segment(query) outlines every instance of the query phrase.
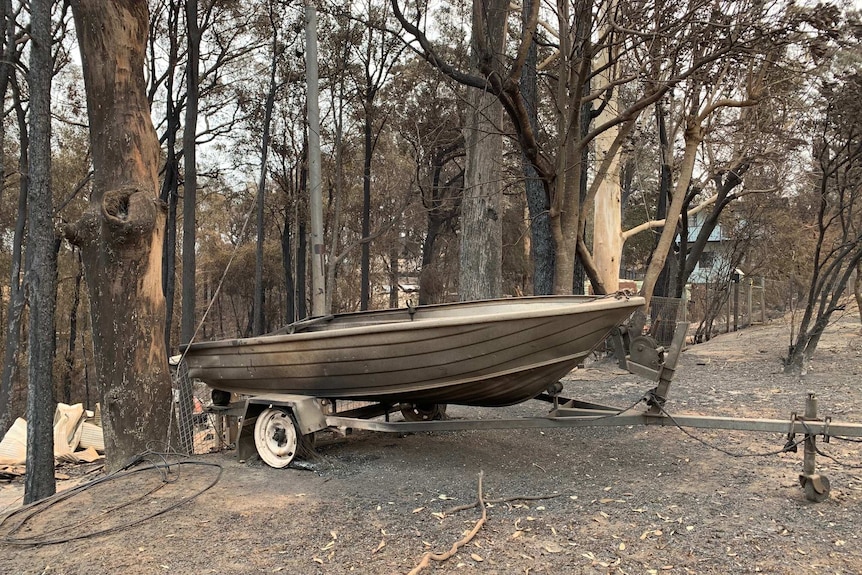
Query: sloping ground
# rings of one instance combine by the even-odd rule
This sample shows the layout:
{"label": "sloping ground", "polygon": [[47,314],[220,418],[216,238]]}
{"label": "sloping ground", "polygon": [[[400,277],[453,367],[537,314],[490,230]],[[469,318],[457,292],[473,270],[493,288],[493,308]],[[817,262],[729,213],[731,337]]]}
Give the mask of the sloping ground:
{"label": "sloping ground", "polygon": [[[231,452],[198,458],[225,467],[220,482],[192,502],[127,530],[87,539],[33,548],[0,544],[0,572],[20,574],[257,573],[408,573],[428,550],[445,551],[475,525],[480,513],[476,508],[439,516],[447,509],[475,501],[478,474],[482,471],[485,498],[553,496],[546,499],[501,502],[487,508],[487,520],[473,540],[443,564],[433,564],[423,572],[503,574],[566,573],[862,573],[862,554],[857,527],[862,507],[862,471],[838,463],[862,466],[861,445],[835,439],[819,447],[836,459],[818,458],[819,470],[832,480],[832,497],[820,505],[806,501],[797,481],[803,454],[757,455],[782,449],[783,435],[691,430],[692,437],[672,428],[622,428],[523,430],[398,435],[361,433],[322,441],[311,470],[273,470],[255,462],[239,463]],[[671,413],[787,418],[791,411],[802,412],[807,391],[817,392],[821,412],[839,420],[862,422],[862,344],[857,317],[849,313],[830,327],[806,376],[783,375],[780,360],[789,342],[788,325],[774,323],[723,336],[685,351],[666,407]],[[162,485],[158,474],[141,473],[116,482],[109,482],[38,515],[26,533],[45,537],[50,525],[97,512],[76,531],[128,520],[167,505],[206,486],[213,479],[214,467],[184,467],[175,481],[144,497],[145,493]],[[625,407],[637,401],[650,386],[602,361],[570,376],[565,393]],[[451,417],[509,417],[540,414],[543,406],[530,402],[509,408],[486,410],[450,407]],[[731,456],[701,443],[709,442],[742,457]]]}

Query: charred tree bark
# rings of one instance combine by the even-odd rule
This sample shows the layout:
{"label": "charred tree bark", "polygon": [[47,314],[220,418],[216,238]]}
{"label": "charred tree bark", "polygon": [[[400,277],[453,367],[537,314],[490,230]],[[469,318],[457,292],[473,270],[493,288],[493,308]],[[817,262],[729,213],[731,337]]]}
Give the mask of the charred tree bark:
{"label": "charred tree bark", "polygon": [[183,139],[184,172],[183,201],[183,263],[182,292],[181,341],[187,343],[191,342],[195,330],[196,284],[195,280],[196,268],[196,200],[197,182],[196,159],[196,133],[198,115],[199,69],[199,57],[201,36],[198,24],[198,0],[186,0],[186,28],[188,48],[186,76],[186,109]]}
{"label": "charred tree bark", "polygon": [[[862,260],[856,264],[856,269],[853,290],[858,312],[860,316],[860,321],[862,321]],[[0,429],[2,429],[1,425]]]}
{"label": "charred tree bark", "polygon": [[697,149],[704,137],[704,130],[700,123],[700,118],[688,117],[684,138],[685,144],[683,159],[680,166],[680,174],[667,209],[666,223],[663,228],[646,273],[641,293],[646,299],[648,307],[660,274],[663,269],[677,232],[676,222],[680,216],[692,175],[694,167]]}
{"label": "charred tree bark", "polygon": [[284,226],[281,237],[282,256],[286,295],[285,296],[285,323],[289,324],[296,321],[295,302],[295,288],[293,268],[292,243],[290,237],[290,231],[293,225],[292,218],[292,213],[290,209],[286,207],[284,215]]}
{"label": "charred tree bark", "polygon": [[[587,204],[588,182],[588,171],[585,167],[589,165],[590,157],[590,149],[586,146],[581,146],[579,167],[577,171],[578,175],[578,201],[579,211],[584,211]],[[588,275],[584,259],[586,252],[575,249],[573,265],[571,293],[575,295],[585,295]],[[579,121],[580,125],[580,138],[585,138],[589,131],[594,118],[597,114],[590,102],[585,102],[580,105]],[[577,237],[577,245],[586,247],[586,226],[580,227],[580,216]],[[593,293],[600,294],[606,293],[603,283],[599,281],[592,281]],[[579,34],[583,33],[582,29]]]}
{"label": "charred tree bark", "polygon": [[[175,278],[176,264],[178,191],[179,177],[176,153],[174,143],[168,142],[168,158],[166,163],[161,198],[167,205],[167,214],[165,238],[163,248],[162,274],[163,282],[163,291],[166,302],[166,316],[164,337],[167,354],[171,354],[172,329],[176,291],[176,282]],[[169,136],[169,140],[175,140],[175,137]],[[168,118],[168,125],[173,122]]]}
{"label": "charred tree bark", "polygon": [[[287,289],[287,324],[306,318],[304,301],[305,295],[304,287],[305,277],[304,267],[305,245],[303,240],[305,231],[303,226],[296,216],[298,211],[295,205],[299,200],[297,199],[306,188],[307,174],[304,161],[299,161],[297,167],[298,175],[292,188],[293,192],[294,202],[289,211],[285,208],[285,224],[282,241],[284,271]],[[296,249],[290,241],[290,229],[296,230],[295,235]]]}
{"label": "charred tree bark", "polygon": [[390,246],[389,259],[389,284],[390,288],[389,295],[389,308],[395,308],[399,307],[399,300],[400,288],[398,280],[399,278],[399,265],[400,245],[394,241]]}
{"label": "charred tree bark", "polygon": [[53,417],[55,404],[53,395],[54,325],[56,301],[57,259],[51,184],[51,102],[50,97],[53,67],[51,23],[52,0],[32,0],[31,5],[31,42],[28,78],[30,90],[29,131],[28,255],[24,283],[29,303],[29,345],[26,470],[24,504],[38,501],[55,493],[54,464]]}
{"label": "charred tree bark", "polygon": [[270,136],[270,128],[276,90],[277,86],[276,77],[278,58],[278,27],[275,22],[274,15],[270,11],[270,21],[272,25],[272,59],[269,88],[265,102],[264,117],[262,129],[261,152],[261,163],[257,194],[256,209],[257,235],[256,241],[255,274],[253,309],[253,335],[260,335],[264,333],[266,324],[265,311],[265,289],[263,280],[264,268],[265,220],[264,221],[266,178]]}
{"label": "charred tree bark", "polygon": [[[6,434],[14,418],[11,408],[12,387],[16,379],[19,346],[21,335],[21,321],[25,303],[24,294],[21,284],[22,249],[27,210],[27,178],[22,176],[20,184],[17,216],[13,239],[11,259],[10,286],[8,306],[6,333],[6,345],[3,357],[2,379],[0,379],[0,434]],[[21,161],[26,166],[26,137],[21,146]]]}
{"label": "charred tree bark", "polygon": [[[553,293],[554,283],[554,247],[549,220],[550,198],[540,179],[535,167],[522,150],[522,161],[524,166],[525,192],[530,219],[531,242],[530,247],[533,270],[533,295],[548,295]],[[538,49],[536,43],[531,41],[520,80],[520,86],[528,116],[530,128],[534,133],[538,131],[537,102],[537,55]],[[524,0],[522,17],[526,28],[532,13],[532,5],[535,0]]]}
{"label": "charred tree bark", "polygon": [[165,344],[168,355],[171,353],[173,315],[176,291],[175,273],[176,269],[177,221],[178,189],[180,180],[177,147],[177,133],[180,122],[180,110],[174,99],[174,73],[177,66],[179,48],[178,35],[179,3],[170,1],[168,16],[169,42],[168,70],[166,74],[166,126],[165,130],[166,150],[166,157],[163,180],[160,197],[168,206],[162,265],[162,279],[166,305]]}
{"label": "charred tree bark", "polygon": [[94,181],[89,206],[78,222],[65,230],[67,238],[81,248],[91,301],[92,333],[108,470],[120,469],[131,457],[165,441],[169,425],[172,394],[164,342],[165,302],[161,287],[161,262],[165,217],[164,208],[158,197],[159,147],[146,98],[143,70],[145,41],[148,30],[148,8],[145,0],[76,0],[71,3],[80,47],[87,99],[94,172]]}
{"label": "charred tree bark", "polygon": [[[9,295],[4,295],[2,286],[0,286],[0,301],[8,301],[8,316],[4,318],[0,307],[0,324],[16,330],[13,334],[19,333],[16,326],[12,324],[12,293],[17,289],[20,282],[19,276],[20,268],[20,247],[17,262],[10,262],[10,274]],[[3,57],[0,62],[0,101],[5,102],[9,84],[9,73],[12,69],[9,56],[15,45],[13,36],[3,35]],[[4,351],[4,360],[1,368],[4,374],[0,380],[0,434],[4,434],[7,430],[10,413],[9,401],[10,397],[10,388],[5,379],[6,360]],[[0,5],[0,22],[5,30],[8,30],[10,22],[14,22],[12,18],[6,17],[12,13],[11,0],[1,0]],[[6,134],[5,115],[0,118],[0,149],[5,149]],[[4,162],[0,162],[0,182],[5,182],[6,171]],[[0,185],[0,200],[2,200],[3,189]],[[7,343],[9,334],[7,333],[7,339],[1,340]],[[22,215],[19,209],[18,213],[19,219]]]}
{"label": "charred tree bark", "polygon": [[[13,78],[6,75],[5,79],[12,79],[13,98],[21,140],[20,145],[18,167],[20,173],[18,208],[12,242],[9,301],[7,310],[6,345],[3,356],[2,379],[0,379],[0,433],[5,434],[14,420],[11,403],[12,399],[12,387],[16,380],[16,376],[21,335],[21,321],[26,298],[22,287],[22,255],[27,213],[28,180],[27,176],[28,156],[27,152],[29,145],[25,112],[21,102],[20,93]],[[14,42],[14,33],[12,38],[7,37],[7,42]],[[7,69],[6,74],[11,74],[11,69]]]}
{"label": "charred tree bark", "polygon": [[[656,219],[661,220],[667,217],[668,200],[671,194],[673,153],[669,143],[666,125],[666,113],[662,103],[656,103],[655,112],[658,135],[660,165],[659,170],[659,194]],[[671,279],[673,275],[669,260],[662,269],[656,282],[654,295],[661,297],[669,297],[671,293]],[[658,237],[656,236],[653,245],[654,251],[658,244]]]}
{"label": "charred tree bark", "polygon": [[460,169],[444,182],[442,178],[444,166],[464,154],[464,139],[460,136],[436,150],[431,157],[431,170],[430,185],[421,191],[423,206],[426,211],[427,231],[423,242],[420,277],[419,305],[444,302],[446,296],[444,283],[440,278],[437,257],[439,250],[437,246],[437,239],[446,227],[451,225],[452,221],[458,217],[463,196],[464,172]]}
{"label": "charred tree bark", "polygon": [[78,309],[80,305],[81,285],[83,278],[83,267],[81,261],[80,254],[77,254],[78,266],[78,271],[75,276],[72,306],[69,315],[69,336],[68,345],[65,356],[65,370],[63,376],[63,402],[67,404],[72,404],[72,383],[74,374],[76,345],[78,326]]}
{"label": "charred tree bark", "polygon": [[710,213],[702,223],[698,236],[688,249],[683,261],[681,257],[681,264],[684,263],[677,286],[678,295],[674,297],[680,297],[682,288],[688,281],[696,266],[698,261],[703,253],[712,233],[718,225],[720,217],[726,207],[738,197],[732,191],[742,184],[744,175],[751,165],[747,162],[741,162],[726,173],[717,174],[713,179],[717,190],[717,196]]}
{"label": "charred tree bark", "polygon": [[790,348],[784,372],[804,372],[833,313],[846,308],[843,298],[851,278],[862,266],[862,231],[859,224],[859,206],[860,196],[859,175],[862,170],[862,122],[860,113],[859,94],[862,89],[862,75],[853,73],[834,85],[824,85],[822,89],[823,102],[821,112],[822,117],[812,135],[818,182],[811,199],[817,204],[815,249],[812,255],[811,275],[806,304],[799,326],[798,333]]}
{"label": "charred tree bark", "polygon": [[296,299],[297,303],[296,316],[299,320],[308,317],[307,292],[307,262],[309,257],[307,243],[307,229],[304,221],[300,221],[297,231],[298,241],[296,263],[296,280],[297,292]]}
{"label": "charred tree bark", "polygon": [[[363,131],[364,137],[363,184],[363,197],[361,221],[362,239],[370,237],[371,176],[374,147],[372,110],[373,108],[374,90],[369,86],[366,91],[365,106],[365,114]],[[370,294],[370,241],[365,241],[361,243],[360,279],[360,310],[369,310]]]}

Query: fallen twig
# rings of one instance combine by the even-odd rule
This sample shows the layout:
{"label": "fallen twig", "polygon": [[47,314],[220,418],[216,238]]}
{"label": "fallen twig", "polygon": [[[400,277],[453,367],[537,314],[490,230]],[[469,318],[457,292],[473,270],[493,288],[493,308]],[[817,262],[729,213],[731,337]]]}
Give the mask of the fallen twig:
{"label": "fallen twig", "polygon": [[432,560],[440,562],[447,560],[453,556],[458,550],[472,540],[487,520],[487,512],[483,497],[482,488],[483,472],[479,472],[477,503],[481,508],[482,513],[481,517],[470,532],[461,539],[453,544],[449,551],[442,553],[437,553],[427,552],[419,563],[407,575],[416,575],[423,569],[429,565]]}
{"label": "fallen twig", "polygon": [[[502,498],[484,500],[484,504],[495,504],[516,501],[533,501],[557,498],[563,494],[558,494],[534,496],[517,496]],[[478,500],[477,500],[472,503],[453,507],[443,511],[444,515],[451,515],[458,512],[473,508],[480,504]]]}

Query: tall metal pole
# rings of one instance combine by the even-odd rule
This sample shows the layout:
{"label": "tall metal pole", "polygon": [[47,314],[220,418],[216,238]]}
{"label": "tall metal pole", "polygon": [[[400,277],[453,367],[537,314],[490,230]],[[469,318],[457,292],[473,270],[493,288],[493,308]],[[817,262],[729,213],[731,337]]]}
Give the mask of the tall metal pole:
{"label": "tall metal pole", "polygon": [[307,109],[309,137],[309,147],[308,154],[309,164],[308,181],[310,197],[311,232],[312,300],[312,316],[321,316],[329,313],[326,309],[324,263],[324,244],[321,181],[320,128],[319,109],[317,15],[313,0],[306,0],[305,10],[306,18],[306,55],[307,93]]}

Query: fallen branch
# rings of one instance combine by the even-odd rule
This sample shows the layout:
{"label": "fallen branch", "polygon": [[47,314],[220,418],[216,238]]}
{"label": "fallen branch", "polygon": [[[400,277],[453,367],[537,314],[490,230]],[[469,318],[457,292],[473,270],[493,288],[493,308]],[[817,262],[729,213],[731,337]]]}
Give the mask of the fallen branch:
{"label": "fallen branch", "polygon": [[[484,500],[484,504],[492,504],[505,503],[515,501],[534,501],[557,498],[563,494],[553,494],[551,495],[529,496],[516,496],[494,499],[488,499]],[[479,500],[477,500],[472,503],[453,507],[443,511],[444,515],[451,515],[458,512],[473,508],[479,505]]]}
{"label": "fallen branch", "polygon": [[445,561],[452,557],[461,548],[472,540],[487,520],[487,512],[482,491],[483,472],[480,472],[478,478],[478,486],[477,503],[481,508],[482,513],[481,517],[470,532],[461,539],[453,544],[449,551],[442,553],[435,553],[427,552],[419,563],[407,575],[415,575],[430,564],[432,560],[440,562]]}

